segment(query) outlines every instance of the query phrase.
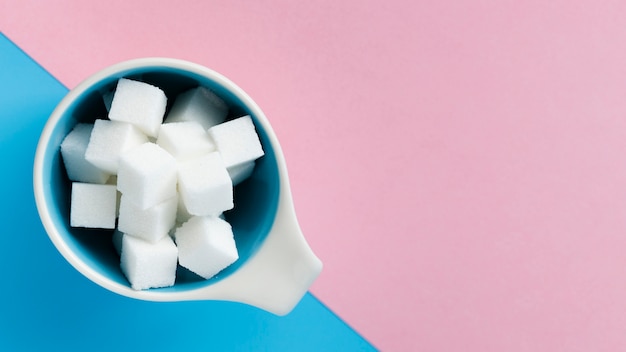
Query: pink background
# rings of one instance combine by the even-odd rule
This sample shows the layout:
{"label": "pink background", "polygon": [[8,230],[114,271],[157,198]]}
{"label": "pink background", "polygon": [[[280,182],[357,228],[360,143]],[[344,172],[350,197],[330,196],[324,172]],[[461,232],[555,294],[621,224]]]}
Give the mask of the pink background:
{"label": "pink background", "polygon": [[70,89],[93,72],[121,60],[146,56],[169,56],[195,61],[225,74],[247,91],[266,112],[283,146],[290,173],[296,208],[305,235],[326,266],[311,291],[378,348],[388,351],[626,351],[626,1],[399,1],[180,1],[176,2],[140,1],[0,1],[0,29]]}

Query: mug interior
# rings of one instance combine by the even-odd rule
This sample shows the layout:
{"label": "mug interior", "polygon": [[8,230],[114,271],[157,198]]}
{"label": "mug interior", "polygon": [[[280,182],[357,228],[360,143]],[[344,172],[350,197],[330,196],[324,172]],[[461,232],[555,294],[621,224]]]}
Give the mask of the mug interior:
{"label": "mug interior", "polygon": [[61,240],[78,259],[101,276],[121,285],[131,287],[119,267],[119,258],[112,244],[112,230],[73,228],[69,226],[69,218],[71,182],[67,176],[60,152],[60,145],[64,138],[78,122],[91,123],[96,119],[107,119],[107,114],[102,95],[115,89],[118,79],[123,77],[142,81],[161,88],[168,98],[167,114],[178,93],[199,86],[210,88],[229,105],[229,119],[251,114],[266,155],[256,161],[255,169],[249,178],[234,188],[234,209],[224,213],[226,219],[232,226],[239,257],[237,261],[214,277],[206,280],[179,266],[175,286],[150,290],[169,291],[190,290],[208,285],[228,276],[242,266],[257,251],[269,232],[275,218],[278,202],[280,180],[274,147],[270,137],[257,116],[258,106],[232,89],[222,84],[208,73],[202,73],[168,65],[151,65],[124,69],[107,76],[88,87],[71,102],[55,124],[46,142],[42,170],[44,200],[50,213],[50,217],[59,234]]}

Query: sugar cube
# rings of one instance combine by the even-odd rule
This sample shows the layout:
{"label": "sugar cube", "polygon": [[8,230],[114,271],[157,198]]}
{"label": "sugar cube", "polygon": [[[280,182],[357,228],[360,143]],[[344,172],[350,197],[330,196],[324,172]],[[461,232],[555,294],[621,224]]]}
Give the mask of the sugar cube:
{"label": "sugar cube", "polygon": [[171,198],[146,209],[139,208],[135,203],[131,201],[123,193],[120,203],[120,212],[118,224],[118,229],[128,235],[141,238],[149,242],[155,242],[166,236],[170,230],[175,225],[177,208],[178,203],[177,196]]}
{"label": "sugar cube", "polygon": [[227,222],[215,216],[206,216],[200,217],[194,216],[175,231],[175,238],[179,253],[179,264],[206,279],[211,278],[225,268],[235,262],[238,258],[238,254],[233,234],[231,225]]}
{"label": "sugar cube", "polygon": [[122,238],[120,265],[122,271],[135,291],[144,289],[173,286],[175,282],[178,254],[178,250],[172,239],[168,236],[163,237],[160,241],[153,243],[131,236],[124,234]]}
{"label": "sugar cube", "polygon": [[62,157],[69,179],[73,181],[102,184],[106,182],[109,177],[109,173],[103,171],[85,159],[85,155],[94,124],[79,123],[73,129],[64,139],[60,147]]}
{"label": "sugar cube", "polygon": [[180,164],[178,170],[178,184],[180,195],[188,212],[193,215],[205,215],[218,214],[222,212],[234,208],[232,182],[225,167],[219,152],[213,152],[203,156]]}
{"label": "sugar cube", "polygon": [[194,121],[200,123],[205,130],[224,121],[228,113],[228,107],[225,102],[210,90],[204,87],[197,87],[184,92],[177,96],[164,122],[167,123],[187,121]]}
{"label": "sugar cube", "polygon": [[148,142],[137,147],[126,153],[120,158],[118,175],[117,176],[117,186],[124,196],[134,203],[141,209],[146,209],[170,198],[176,196],[177,171],[176,160],[166,151],[154,143]]}
{"label": "sugar cube", "polygon": [[147,137],[140,131],[132,125],[127,123],[107,120],[98,119],[95,122],[87,148],[85,152],[85,159],[89,162],[102,170],[111,174],[117,174],[120,155],[129,150],[143,143],[147,142]]}
{"label": "sugar cube", "polygon": [[161,125],[158,137],[156,143],[171,154],[175,158],[179,161],[182,161],[203,155],[215,150],[215,146],[204,128],[198,122],[192,121],[180,122],[168,123]]}
{"label": "sugar cube", "polygon": [[73,182],[71,190],[70,219],[70,226],[75,227],[96,228],[111,229],[115,228],[116,210],[116,188],[112,185],[91,184],[85,183]]}
{"label": "sugar cube", "polygon": [[246,162],[253,161],[264,155],[261,143],[255,129],[251,116],[247,115],[212,127],[208,131],[222,157],[227,168],[245,163]]}
{"label": "sugar cube", "polygon": [[162,90],[145,82],[141,82],[124,78],[121,78],[118,82],[111,105],[109,113],[109,119],[133,124],[147,135],[153,137],[157,137],[160,125],[162,123],[167,103],[167,98]]}

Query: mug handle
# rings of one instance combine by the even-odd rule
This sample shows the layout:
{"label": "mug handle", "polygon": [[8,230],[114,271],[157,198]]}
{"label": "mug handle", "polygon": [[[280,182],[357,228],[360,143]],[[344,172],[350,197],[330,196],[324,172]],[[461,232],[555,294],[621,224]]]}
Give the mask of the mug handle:
{"label": "mug handle", "polygon": [[248,304],[265,310],[277,315],[286,315],[294,308],[320,273],[322,268],[322,263],[312,251],[305,239],[299,226],[294,209],[287,177],[285,172],[281,178],[279,201],[275,220],[263,244],[256,254],[234,273],[210,286],[195,291],[191,299],[204,299],[233,301]]}

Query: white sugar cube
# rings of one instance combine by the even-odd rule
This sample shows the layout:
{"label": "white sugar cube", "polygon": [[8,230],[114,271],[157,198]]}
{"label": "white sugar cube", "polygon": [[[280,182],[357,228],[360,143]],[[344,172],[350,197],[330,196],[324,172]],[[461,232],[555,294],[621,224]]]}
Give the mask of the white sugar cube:
{"label": "white sugar cube", "polygon": [[255,161],[251,161],[240,164],[227,168],[228,173],[231,178],[233,185],[237,185],[242,182],[249,177],[252,173],[254,169],[255,165]]}
{"label": "white sugar cube", "polygon": [[264,155],[261,143],[255,129],[251,116],[247,115],[212,127],[208,131],[222,157],[227,168],[255,160]]}
{"label": "white sugar cube", "polygon": [[78,123],[73,129],[64,139],[60,147],[62,157],[69,179],[73,181],[102,184],[106,182],[109,177],[109,173],[103,171],[85,159],[85,155],[89,142],[92,130],[94,126],[93,124]]}
{"label": "white sugar cube", "polygon": [[106,120],[97,119],[95,122],[87,148],[85,152],[85,159],[100,169],[111,174],[117,174],[120,155],[129,150],[143,143],[147,142],[147,137],[140,131],[132,125],[128,123]]}
{"label": "white sugar cube", "polygon": [[175,196],[177,179],[176,170],[177,170],[176,161],[169,153],[154,143],[149,142],[141,145],[124,154],[120,159],[117,181],[117,186],[124,196],[134,203],[141,209],[146,209]]}
{"label": "white sugar cube", "polygon": [[172,239],[168,236],[163,237],[159,242],[152,243],[125,234],[122,238],[120,265],[122,271],[135,291],[144,289],[173,286],[175,282],[177,264],[178,252],[177,248]]}
{"label": "white sugar cube", "polygon": [[234,208],[232,182],[225,167],[219,152],[213,152],[203,156],[180,164],[178,170],[178,181],[179,193],[188,212],[193,215],[205,215],[218,214],[222,212]]}
{"label": "white sugar cube", "polygon": [[208,216],[204,217],[193,217],[176,230],[175,237],[179,253],[179,264],[206,279],[211,278],[225,268],[235,262],[238,258],[238,254],[231,226],[229,223],[215,216]]}
{"label": "white sugar cube", "polygon": [[178,95],[164,122],[167,123],[187,121],[194,121],[201,124],[205,130],[224,121],[228,113],[228,107],[224,101],[207,88],[200,87],[189,90]]}
{"label": "white sugar cube", "polygon": [[155,242],[166,236],[170,230],[175,225],[177,208],[178,203],[177,196],[171,198],[146,209],[141,209],[131,201],[123,193],[120,203],[120,212],[118,224],[118,229],[128,235],[134,236],[150,242]]}
{"label": "white sugar cube", "polygon": [[206,154],[215,150],[215,146],[204,128],[199,123],[192,121],[187,122],[182,122],[168,123],[161,125],[158,137],[156,143],[171,154],[175,158],[179,161],[186,160]]}
{"label": "white sugar cube", "polygon": [[157,137],[160,125],[162,123],[167,103],[167,99],[163,91],[156,87],[146,83],[123,78],[119,80],[114,94],[109,113],[109,118],[114,121],[118,121],[130,123],[137,127],[147,135],[153,137]]}
{"label": "white sugar cube", "polygon": [[115,186],[109,185],[91,184],[85,183],[73,182],[71,192],[70,217],[70,226],[75,227],[96,228],[111,229],[115,228],[116,210],[116,190]]}

